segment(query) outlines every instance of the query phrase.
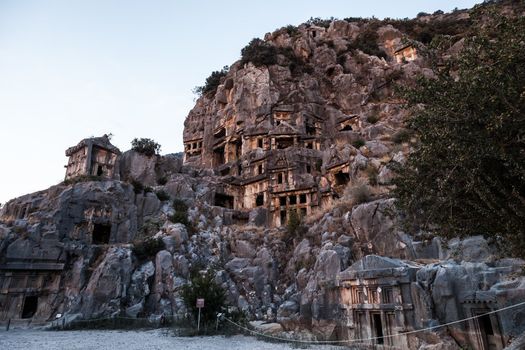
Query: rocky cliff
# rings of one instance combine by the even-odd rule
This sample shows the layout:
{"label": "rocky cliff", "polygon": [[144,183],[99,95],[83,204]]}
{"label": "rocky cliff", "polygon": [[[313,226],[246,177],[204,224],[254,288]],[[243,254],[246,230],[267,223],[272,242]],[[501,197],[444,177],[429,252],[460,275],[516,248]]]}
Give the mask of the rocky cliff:
{"label": "rocky cliff", "polygon": [[[525,301],[524,261],[505,258],[482,236],[446,242],[422,232],[405,232],[390,192],[394,166],[403,163],[411,151],[411,135],[402,127],[407,114],[393,87],[414,84],[417,74],[432,76],[432,55],[427,54],[428,35],[447,34],[453,43],[438,56],[441,61],[460,50],[464,31],[472,30],[469,10],[448,14],[423,15],[411,21],[354,19],[326,21],[315,20],[297,27],[286,27],[266,35],[265,40],[256,44],[272,53],[271,63],[261,64],[256,56],[234,63],[215,86],[200,97],[185,121],[185,159],[173,156],[146,156],[130,150],[119,156],[119,180],[100,178],[66,182],[8,202],[0,211],[0,320],[23,318],[34,322],[51,320],[61,313],[68,320],[123,315],[130,317],[173,317],[183,319],[187,312],[180,293],[194,268],[214,267],[215,280],[225,291],[229,309],[241,311],[250,319],[272,323],[273,331],[326,340],[374,338],[367,344],[416,349],[458,349],[467,345],[480,350],[493,343],[497,350],[525,331],[524,308],[512,308],[498,314],[482,314]],[[470,321],[396,338],[392,335],[473,317]],[[302,223],[292,231],[289,224],[292,210],[303,216]],[[152,237],[163,242],[159,250],[145,247]],[[506,2],[501,7],[506,11],[519,11],[520,7]],[[181,203],[188,208],[180,219]],[[31,310],[28,300],[38,301]]]}

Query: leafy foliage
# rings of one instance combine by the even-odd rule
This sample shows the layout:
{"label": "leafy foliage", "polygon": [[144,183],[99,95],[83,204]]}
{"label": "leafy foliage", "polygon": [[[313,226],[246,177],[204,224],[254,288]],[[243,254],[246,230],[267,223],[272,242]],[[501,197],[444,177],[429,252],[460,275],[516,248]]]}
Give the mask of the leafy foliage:
{"label": "leafy foliage", "polygon": [[160,177],[157,181],[159,185],[164,185],[168,182],[168,178],[165,176],[161,176],[163,177]]}
{"label": "leafy foliage", "polygon": [[139,138],[141,139],[134,138],[131,143],[132,147],[132,150],[145,155],[148,156],[152,156],[160,153],[161,145],[157,143],[153,140],[148,138]]}
{"label": "leafy foliage", "polygon": [[162,190],[157,190],[156,193],[157,198],[161,201],[165,201],[170,199],[170,197],[168,193],[166,191]]}
{"label": "leafy foliage", "polygon": [[296,210],[290,210],[288,213],[287,227],[287,231],[288,235],[292,237],[296,235],[301,225],[301,219],[298,214]]}
{"label": "leafy foliage", "polygon": [[183,286],[181,295],[186,306],[191,312],[195,319],[197,318],[198,310],[196,306],[196,300],[199,298],[205,298],[205,306],[201,310],[201,320],[204,324],[214,322],[216,318],[216,314],[221,311],[225,303],[225,291],[215,282],[214,278],[215,272],[210,269],[204,273],[198,271],[194,271],[191,276],[190,283]]}
{"label": "leafy foliage", "polygon": [[179,199],[174,199],[172,203],[175,212],[174,214],[169,216],[169,220],[173,223],[179,223],[183,224],[187,227],[190,228],[190,224],[188,220],[188,216],[187,213],[188,207],[184,201]]}
{"label": "leafy foliage", "polygon": [[143,192],[144,190],[144,185],[140,182],[134,179],[132,179],[131,182],[135,194],[139,194]]}
{"label": "leafy foliage", "polygon": [[136,255],[139,260],[143,260],[149,257],[154,257],[157,253],[165,248],[164,241],[160,238],[156,238],[148,237],[144,239],[136,241],[133,244],[132,252]]}
{"label": "leafy foliage", "polygon": [[184,201],[180,199],[177,198],[173,200],[172,204],[175,211],[177,211],[182,212],[186,214],[188,209],[188,207]]}
{"label": "leafy foliage", "polygon": [[352,142],[352,145],[356,148],[358,149],[366,144],[365,140],[364,140],[361,138],[359,138]]}
{"label": "leafy foliage", "polygon": [[306,23],[309,26],[316,26],[326,28],[328,28],[333,20],[334,20],[334,17],[332,17],[328,19],[322,19],[318,17],[316,18],[311,17]]}
{"label": "leafy foliage", "polygon": [[187,214],[183,212],[177,211],[175,213],[169,216],[169,220],[173,223],[180,223],[186,226],[190,225],[189,224],[189,222],[187,218]]}
{"label": "leafy foliage", "polygon": [[410,141],[411,136],[411,132],[409,130],[405,129],[401,129],[392,135],[392,141],[397,144],[399,144]]}
{"label": "leafy foliage", "polygon": [[349,45],[348,49],[353,50],[358,49],[363,52],[369,55],[373,55],[382,58],[387,58],[387,54],[381,49],[379,47],[377,43],[378,39],[377,26],[374,21],[374,24],[369,24],[366,29],[362,30],[356,39]]}
{"label": "leafy foliage", "polygon": [[241,50],[241,64],[245,64],[251,61],[255,66],[272,65],[277,63],[277,49],[272,45],[258,38],[255,38],[250,41],[250,43]]}
{"label": "leafy foliage", "polygon": [[229,71],[229,66],[225,66],[219,71],[213,71],[210,76],[206,80],[204,86],[198,86],[194,88],[193,92],[199,95],[199,96],[204,95],[214,95],[216,92],[218,87],[226,76]]}
{"label": "leafy foliage", "polygon": [[486,21],[476,35],[467,37],[464,49],[457,58],[450,60],[446,69],[436,70],[437,79],[421,78],[417,87],[405,91],[405,98],[415,111],[408,124],[420,140],[396,181],[398,202],[407,215],[407,222],[414,228],[421,228],[439,233],[446,237],[461,236],[481,233],[504,241],[511,254],[524,256],[525,247],[525,146],[525,18],[508,18],[492,14]]}

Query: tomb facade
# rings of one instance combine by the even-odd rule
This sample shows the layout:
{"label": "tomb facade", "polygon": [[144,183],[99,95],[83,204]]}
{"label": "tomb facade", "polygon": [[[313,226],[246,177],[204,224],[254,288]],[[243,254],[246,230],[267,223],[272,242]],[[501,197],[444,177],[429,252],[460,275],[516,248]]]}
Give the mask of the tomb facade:
{"label": "tomb facade", "polygon": [[118,162],[118,157],[121,153],[118,148],[111,144],[108,134],[101,137],[93,137],[84,139],[75,146],[68,148],[65,153],[69,159],[66,168],[65,180],[69,180],[81,176],[97,176],[112,179],[119,179]]}

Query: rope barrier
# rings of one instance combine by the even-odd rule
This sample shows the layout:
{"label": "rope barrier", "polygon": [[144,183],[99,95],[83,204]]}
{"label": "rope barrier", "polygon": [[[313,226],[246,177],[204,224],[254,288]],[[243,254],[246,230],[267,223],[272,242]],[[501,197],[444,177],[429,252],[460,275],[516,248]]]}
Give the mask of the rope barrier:
{"label": "rope barrier", "polygon": [[317,340],[298,340],[287,338],[274,336],[252,330],[240,325],[225,317],[224,319],[238,327],[253,334],[271,339],[287,342],[291,342],[315,344],[330,344],[343,343],[366,342],[380,339],[391,338],[399,336],[404,336],[427,331],[460,323],[481,317],[511,309],[517,307],[525,305],[525,301],[482,314],[438,325],[428,327],[421,329],[406,332],[395,334],[385,335],[381,337],[360,338],[356,339],[338,340],[327,340],[323,341]]}

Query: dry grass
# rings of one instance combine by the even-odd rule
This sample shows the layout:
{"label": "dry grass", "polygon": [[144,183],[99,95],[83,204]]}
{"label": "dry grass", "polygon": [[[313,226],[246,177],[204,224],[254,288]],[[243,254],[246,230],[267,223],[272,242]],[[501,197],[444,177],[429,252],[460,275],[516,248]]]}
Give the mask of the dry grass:
{"label": "dry grass", "polygon": [[310,215],[305,220],[305,225],[310,225],[320,221],[324,216],[327,213],[337,208],[344,212],[351,211],[354,206],[360,204],[368,202],[372,200],[373,194],[369,186],[361,180],[354,180],[348,184],[342,197],[334,201],[329,205],[323,207],[319,207],[312,211]]}

